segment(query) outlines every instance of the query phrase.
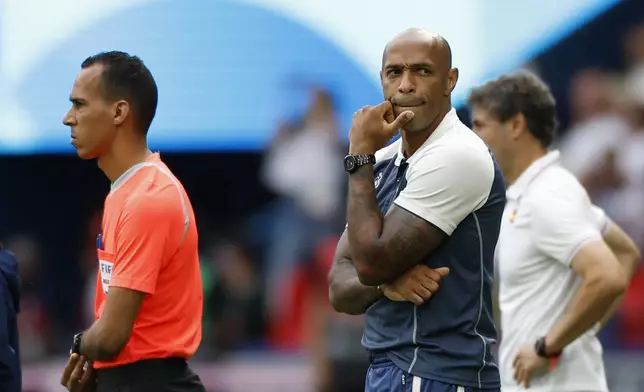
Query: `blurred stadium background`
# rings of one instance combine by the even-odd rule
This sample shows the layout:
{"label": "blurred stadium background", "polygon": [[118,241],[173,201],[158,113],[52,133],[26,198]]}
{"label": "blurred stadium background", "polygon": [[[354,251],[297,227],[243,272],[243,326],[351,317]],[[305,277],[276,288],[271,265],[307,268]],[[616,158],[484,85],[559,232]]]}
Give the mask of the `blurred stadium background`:
{"label": "blurred stadium background", "polygon": [[[470,88],[502,73],[527,66],[549,82],[559,104],[560,146],[566,165],[584,182],[592,198],[644,247],[644,1],[638,0],[493,0],[402,0],[398,2],[322,0],[0,0],[0,240],[19,257],[23,285],[20,319],[24,388],[28,392],[62,391],[58,383],[72,334],[91,323],[96,264],[94,246],[102,204],[110,185],[94,163],[78,160],[69,143],[69,131],[61,124],[73,80],[84,57],[106,49],[124,50],[144,58],[161,88],[158,114],[150,132],[151,148],[158,151],[183,182],[192,199],[199,225],[205,297],[204,339],[194,364],[210,391],[339,391],[345,380],[334,364],[358,375],[365,355],[359,347],[361,319],[336,316],[328,305],[325,279],[337,236],[343,228],[345,180],[341,165],[351,113],[360,107],[380,101],[378,74],[383,46],[392,35],[411,26],[427,27],[443,34],[454,48],[454,64],[462,70],[454,101],[464,122],[470,119],[463,102]],[[602,334],[609,377],[613,392],[644,391],[644,271],[640,269],[618,315]]]}

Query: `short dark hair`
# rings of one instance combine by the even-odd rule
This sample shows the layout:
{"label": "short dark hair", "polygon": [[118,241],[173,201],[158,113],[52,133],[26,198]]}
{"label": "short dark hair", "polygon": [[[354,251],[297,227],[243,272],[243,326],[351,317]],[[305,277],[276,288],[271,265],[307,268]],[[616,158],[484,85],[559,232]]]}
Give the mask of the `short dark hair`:
{"label": "short dark hair", "polygon": [[533,136],[546,148],[550,146],[554,139],[557,126],[556,111],[556,102],[548,86],[532,72],[522,71],[498,78],[472,90],[468,98],[468,104],[471,108],[476,106],[484,108],[498,121],[505,122],[519,113],[523,114],[526,120],[528,129]]}
{"label": "short dark hair", "polygon": [[158,89],[152,74],[140,58],[121,51],[107,51],[89,57],[83,61],[80,67],[84,69],[99,63],[104,67],[101,81],[106,99],[116,100],[123,99],[128,101],[133,108],[135,119],[146,135],[155,116],[158,100]]}

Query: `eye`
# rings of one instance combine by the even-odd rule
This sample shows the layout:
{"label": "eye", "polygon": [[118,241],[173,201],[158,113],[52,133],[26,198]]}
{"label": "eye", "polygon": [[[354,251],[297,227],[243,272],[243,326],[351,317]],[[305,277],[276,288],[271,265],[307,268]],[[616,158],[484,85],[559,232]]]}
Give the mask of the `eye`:
{"label": "eye", "polygon": [[427,68],[419,68],[417,71],[420,75],[424,76],[428,76],[432,74],[432,73],[431,69]]}
{"label": "eye", "polygon": [[400,75],[401,71],[399,68],[391,68],[393,69],[389,69],[386,74],[387,74],[388,77],[392,77]]}

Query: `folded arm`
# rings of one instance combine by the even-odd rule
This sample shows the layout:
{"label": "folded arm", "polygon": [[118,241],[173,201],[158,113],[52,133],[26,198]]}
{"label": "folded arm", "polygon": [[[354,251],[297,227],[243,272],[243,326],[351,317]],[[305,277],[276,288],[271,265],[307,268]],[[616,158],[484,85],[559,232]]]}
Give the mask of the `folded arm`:
{"label": "folded arm", "polygon": [[352,252],[354,265],[360,282],[366,285],[375,286],[391,282],[410,268],[426,258],[444,239],[445,234],[426,220],[396,205],[391,208],[384,218],[377,205],[373,180],[373,168],[369,166],[363,166],[355,173],[351,175],[349,182],[350,189],[347,216],[349,224],[348,229],[348,237]]}
{"label": "folded arm", "polygon": [[360,280],[364,285],[373,286],[389,283],[413,266],[425,260],[457,226],[464,218],[484,204],[494,179],[494,167],[492,159],[487,150],[480,150],[440,145],[422,153],[403,176],[399,176],[398,186],[406,182],[406,186],[397,194],[393,205],[384,217],[377,205],[373,180],[373,167],[369,165],[361,167],[349,177],[349,196],[347,213],[348,235],[352,258]]}
{"label": "folded arm", "polygon": [[333,307],[337,312],[355,315],[363,314],[375,302],[383,297],[381,293],[376,287],[366,286],[360,282],[357,271],[352,263],[346,229],[337,245],[332,267],[328,276],[329,290],[329,300]]}

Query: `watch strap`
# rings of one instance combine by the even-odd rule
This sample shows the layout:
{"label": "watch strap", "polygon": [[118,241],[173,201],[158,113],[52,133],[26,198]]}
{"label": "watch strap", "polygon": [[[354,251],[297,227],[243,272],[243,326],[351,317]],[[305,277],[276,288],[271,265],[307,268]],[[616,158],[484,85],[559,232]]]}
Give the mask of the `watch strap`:
{"label": "watch strap", "polygon": [[535,351],[540,357],[549,359],[553,359],[558,360],[562,353],[561,351],[557,353],[548,354],[546,351],[546,344],[545,337],[540,337],[535,343]]}
{"label": "watch strap", "polygon": [[371,154],[359,154],[355,155],[352,155],[356,158],[357,162],[357,167],[363,166],[372,163],[370,164],[375,164],[376,162],[375,155]]}
{"label": "watch strap", "polygon": [[345,171],[350,174],[354,173],[362,166],[369,164],[375,164],[376,160],[375,155],[371,154],[350,154],[345,156],[344,163]]}

